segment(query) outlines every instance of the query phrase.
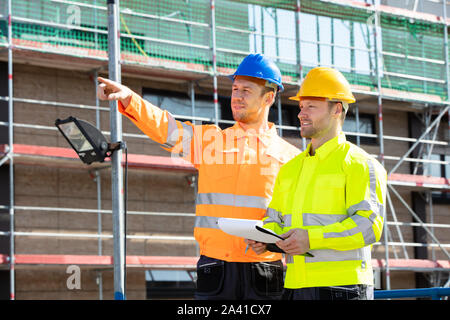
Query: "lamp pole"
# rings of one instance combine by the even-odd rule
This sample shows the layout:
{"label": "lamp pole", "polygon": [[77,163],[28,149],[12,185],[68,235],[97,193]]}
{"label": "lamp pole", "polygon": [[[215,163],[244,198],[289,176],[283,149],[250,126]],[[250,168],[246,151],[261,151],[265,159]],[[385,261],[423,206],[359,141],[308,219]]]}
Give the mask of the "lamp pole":
{"label": "lamp pole", "polygon": [[[125,262],[126,258],[125,247],[125,235],[124,224],[125,226],[123,187],[123,172],[121,164],[122,156],[122,150],[120,149],[115,152],[111,155],[112,173],[111,182],[112,188],[113,237],[114,253],[114,298],[117,300],[125,300]],[[121,83],[120,55],[119,6],[119,0],[107,0],[108,18],[108,34],[109,78],[114,81]],[[111,141],[122,141],[122,120],[118,110],[116,101],[110,101],[110,123]]]}

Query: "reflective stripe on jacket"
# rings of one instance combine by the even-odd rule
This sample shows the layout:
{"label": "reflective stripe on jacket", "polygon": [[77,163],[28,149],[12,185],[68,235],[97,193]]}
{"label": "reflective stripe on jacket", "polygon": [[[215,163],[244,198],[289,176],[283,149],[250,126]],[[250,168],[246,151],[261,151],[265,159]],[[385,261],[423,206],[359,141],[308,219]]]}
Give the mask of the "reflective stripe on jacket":
{"label": "reflective stripe on jacket", "polygon": [[287,270],[285,282],[285,288],[293,288],[363,284],[373,284],[373,273],[371,263],[371,245],[380,239],[382,231],[387,175],[380,163],[361,149],[346,140],[343,133],[320,146],[313,157],[309,155],[310,145],[305,151],[282,167],[277,178],[272,199],[264,219],[264,227],[271,229],[280,234],[294,228],[302,228],[308,231],[311,252],[315,257],[287,256]]}
{"label": "reflective stripe on jacket", "polygon": [[200,254],[227,261],[238,262],[272,261],[281,259],[281,254],[268,252],[262,255],[257,255],[251,250],[246,251],[244,239],[226,234],[217,227],[217,220],[221,217],[262,220],[271,199],[275,179],[281,165],[299,154],[299,150],[279,137],[273,124],[269,123],[269,130],[262,134],[258,134],[242,130],[238,123],[224,130],[214,125],[194,125],[189,122],[176,121],[171,114],[156,107],[135,94],[126,109],[119,102],[119,111],[126,116],[138,127],[153,140],[172,153],[172,157],[182,157],[193,164],[198,170],[198,194],[196,200],[196,215],[194,235],[199,244]]}

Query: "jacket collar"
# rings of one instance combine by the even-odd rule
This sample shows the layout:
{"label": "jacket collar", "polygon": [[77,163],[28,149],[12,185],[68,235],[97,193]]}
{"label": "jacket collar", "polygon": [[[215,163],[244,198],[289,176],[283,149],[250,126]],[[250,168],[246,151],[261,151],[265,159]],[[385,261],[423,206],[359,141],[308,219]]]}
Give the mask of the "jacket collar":
{"label": "jacket collar", "polygon": [[[346,138],[344,132],[339,132],[341,133],[337,136],[329,140],[322,145],[317,149],[316,150],[315,155],[320,159],[318,160],[323,160],[340,145],[341,145],[346,142]],[[306,150],[305,149],[306,156],[310,156],[311,143],[309,143]]]}
{"label": "jacket collar", "polygon": [[232,130],[232,132],[234,139],[237,140],[247,137],[257,137],[264,145],[268,146],[270,142],[270,141],[274,136],[278,136],[277,131],[275,126],[273,122],[268,122],[269,129],[261,133],[255,133],[257,132],[251,130],[249,131],[244,131],[237,121],[233,126],[225,130],[226,131],[230,130],[230,134]]}

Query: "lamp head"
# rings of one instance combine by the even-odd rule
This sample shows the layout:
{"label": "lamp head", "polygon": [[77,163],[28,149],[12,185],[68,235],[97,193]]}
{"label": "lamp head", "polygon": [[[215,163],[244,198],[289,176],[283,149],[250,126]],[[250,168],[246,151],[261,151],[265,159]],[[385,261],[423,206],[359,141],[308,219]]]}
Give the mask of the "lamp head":
{"label": "lamp head", "polygon": [[70,116],[66,119],[62,120],[58,119],[55,121],[55,125],[76,152],[81,160],[86,164],[90,164],[93,162],[103,162],[106,157],[111,155],[108,142],[101,132],[93,125],[86,121]]}

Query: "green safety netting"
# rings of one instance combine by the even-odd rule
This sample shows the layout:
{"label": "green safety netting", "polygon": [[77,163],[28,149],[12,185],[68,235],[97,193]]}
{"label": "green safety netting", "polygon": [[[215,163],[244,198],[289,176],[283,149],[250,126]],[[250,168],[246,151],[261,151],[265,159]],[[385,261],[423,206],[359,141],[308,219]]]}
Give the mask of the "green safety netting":
{"label": "green safety netting", "polygon": [[[262,52],[274,59],[289,82],[296,83],[313,67],[320,65],[334,66],[342,71],[352,84],[364,86],[371,90],[377,87],[377,61],[375,53],[375,42],[374,11],[365,6],[349,5],[317,0],[301,0],[300,14],[296,12],[296,0],[251,0],[245,1],[215,0],[217,65],[220,73],[235,69],[244,56],[250,52]],[[185,68],[200,66],[204,72],[211,72],[212,62],[212,51],[211,8],[209,0],[170,0],[164,1],[120,0],[121,50],[125,62],[148,63],[149,59],[173,62],[183,62]],[[16,45],[46,51],[54,51],[64,54],[107,57],[107,13],[106,0],[13,0],[12,4],[13,26],[13,38]],[[379,21],[381,28],[381,85],[386,88],[437,95],[443,99],[447,98],[444,46],[444,25],[382,12]],[[0,45],[7,45],[7,0],[0,0]],[[299,60],[303,68],[300,76]],[[297,29],[297,18],[301,21]]]}

